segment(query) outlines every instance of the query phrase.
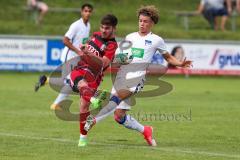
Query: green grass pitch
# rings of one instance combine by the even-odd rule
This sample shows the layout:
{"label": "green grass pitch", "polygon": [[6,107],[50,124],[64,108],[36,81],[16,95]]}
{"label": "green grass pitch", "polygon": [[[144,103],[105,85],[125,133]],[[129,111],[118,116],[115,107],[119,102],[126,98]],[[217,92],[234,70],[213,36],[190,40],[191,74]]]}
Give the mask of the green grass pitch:
{"label": "green grass pitch", "polygon": [[[186,78],[182,76],[164,76],[162,79],[172,84],[174,88],[170,93],[162,96],[137,99],[137,104],[130,113],[143,116],[138,118],[143,124],[152,125],[154,128],[154,134],[159,146],[154,148],[148,147],[140,134],[136,132],[126,129],[114,122],[113,117],[110,117],[98,125],[93,128],[89,134],[89,145],[84,148],[78,148],[77,146],[79,135],[78,123],[62,121],[55,116],[54,112],[50,111],[49,106],[58,94],[48,87],[43,88],[37,93],[32,92],[34,83],[38,77],[39,73],[30,73],[0,72],[0,160],[37,160],[54,159],[63,160],[68,159],[79,160],[83,159],[88,160],[92,159],[99,160],[125,159],[138,160],[142,159],[151,160],[163,159],[164,160],[194,160],[198,159],[203,160],[219,160],[240,159],[240,121],[239,117],[240,113],[240,101],[239,96],[240,85],[238,77],[194,77]],[[165,114],[166,116],[179,115],[180,119],[165,118],[153,119],[144,117],[154,113],[160,114]],[[78,112],[78,97],[75,95],[71,111]],[[103,88],[108,88],[109,80],[103,81]]]}

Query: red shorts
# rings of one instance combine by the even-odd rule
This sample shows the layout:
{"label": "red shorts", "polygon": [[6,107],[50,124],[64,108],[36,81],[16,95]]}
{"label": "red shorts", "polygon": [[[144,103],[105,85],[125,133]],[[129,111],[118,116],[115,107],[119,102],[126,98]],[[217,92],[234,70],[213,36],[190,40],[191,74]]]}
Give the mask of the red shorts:
{"label": "red shorts", "polygon": [[[86,101],[90,102],[91,97],[94,96],[95,93],[100,83],[99,78],[96,78],[91,72],[91,71],[85,68],[80,68],[82,69],[75,69],[71,72],[70,76],[71,80],[71,86],[74,92],[78,92]],[[87,86],[79,89],[78,86],[77,87],[79,81],[83,80],[83,79],[87,82]]]}

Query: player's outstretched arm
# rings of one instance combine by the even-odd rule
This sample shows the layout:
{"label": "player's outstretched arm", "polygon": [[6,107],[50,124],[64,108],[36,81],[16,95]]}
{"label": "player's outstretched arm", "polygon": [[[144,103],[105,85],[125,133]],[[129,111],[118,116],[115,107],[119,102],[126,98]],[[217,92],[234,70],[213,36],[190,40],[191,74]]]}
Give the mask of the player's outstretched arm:
{"label": "player's outstretched arm", "polygon": [[86,56],[88,56],[96,58],[97,61],[96,62],[97,64],[102,65],[103,65],[103,68],[105,68],[109,66],[111,62],[111,60],[107,57],[105,56],[101,57],[97,56],[91,52],[86,49],[86,50],[83,51],[84,55],[83,57]]}
{"label": "player's outstretched arm", "polygon": [[74,47],[72,43],[68,37],[64,37],[63,40],[64,45],[68,47],[70,49],[77,53],[79,55],[81,55],[81,51],[75,47]]}
{"label": "player's outstretched arm", "polygon": [[186,60],[186,58],[182,61],[177,60],[175,57],[168,53],[164,53],[166,54],[163,54],[163,56],[166,61],[172,65],[179,67],[185,68],[189,68],[192,67],[192,61],[188,60]]}

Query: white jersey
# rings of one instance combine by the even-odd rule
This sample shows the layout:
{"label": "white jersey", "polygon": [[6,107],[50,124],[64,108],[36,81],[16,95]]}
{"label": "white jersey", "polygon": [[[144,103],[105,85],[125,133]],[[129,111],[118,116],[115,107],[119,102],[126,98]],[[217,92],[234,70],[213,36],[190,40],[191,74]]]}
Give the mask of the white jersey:
{"label": "white jersey", "polygon": [[126,74],[130,76],[129,78],[139,76],[145,75],[146,71],[146,69],[151,62],[153,56],[156,51],[160,51],[156,53],[159,53],[164,54],[167,52],[167,48],[163,39],[157,35],[151,32],[145,36],[140,36],[138,32],[135,32],[128,35],[127,35],[125,39],[132,42],[131,53],[133,57],[133,59],[130,64],[121,66],[120,70],[123,70],[130,73]]}
{"label": "white jersey", "polygon": [[[160,37],[156,35],[151,32],[145,36],[140,36],[138,32],[134,32],[126,36],[126,40],[131,41],[132,43],[131,49],[131,53],[133,57],[133,59],[130,64],[124,65],[121,66],[120,69],[117,74],[114,83],[111,93],[116,95],[117,91],[122,90],[122,89],[127,90],[133,93],[137,93],[138,92],[143,88],[145,79],[146,70],[148,66],[151,62],[153,56],[156,51],[159,51],[159,53],[163,54],[167,53],[166,44],[165,46],[164,40]],[[128,98],[124,100],[116,107],[119,109],[131,109],[131,107],[130,98]]]}
{"label": "white jersey", "polygon": [[[79,48],[81,44],[84,44],[87,40],[89,36],[90,28],[90,23],[88,22],[86,26],[82,18],[80,18],[80,19],[71,24],[71,25],[68,31],[66,32],[65,37],[68,37],[72,43],[74,47]],[[77,55],[74,51],[70,50],[66,45],[65,48],[64,48],[61,56],[61,60],[64,64],[64,62],[77,56]]]}

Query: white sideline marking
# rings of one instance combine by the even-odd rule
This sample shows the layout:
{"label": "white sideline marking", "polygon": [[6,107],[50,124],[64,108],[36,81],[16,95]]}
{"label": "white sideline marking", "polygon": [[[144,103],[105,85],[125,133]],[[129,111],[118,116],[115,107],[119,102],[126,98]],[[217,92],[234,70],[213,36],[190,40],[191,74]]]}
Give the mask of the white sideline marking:
{"label": "white sideline marking", "polygon": [[[231,158],[235,158],[239,159],[240,157],[240,155],[236,155],[221,153],[214,152],[198,151],[194,151],[190,149],[183,150],[181,149],[162,148],[157,147],[141,146],[135,146],[120,144],[99,143],[97,142],[90,142],[90,144],[103,145],[108,146],[112,146],[126,148],[134,148],[138,149],[138,148],[154,150],[169,152],[175,152],[189,154],[195,154],[209,156],[222,157]],[[0,132],[0,136],[15,137],[19,137],[27,139],[42,140],[47,140],[59,142],[76,143],[76,147],[77,145],[77,141],[75,140],[59,138],[41,137],[30,136],[26,135],[21,135],[17,134],[7,133]]]}

